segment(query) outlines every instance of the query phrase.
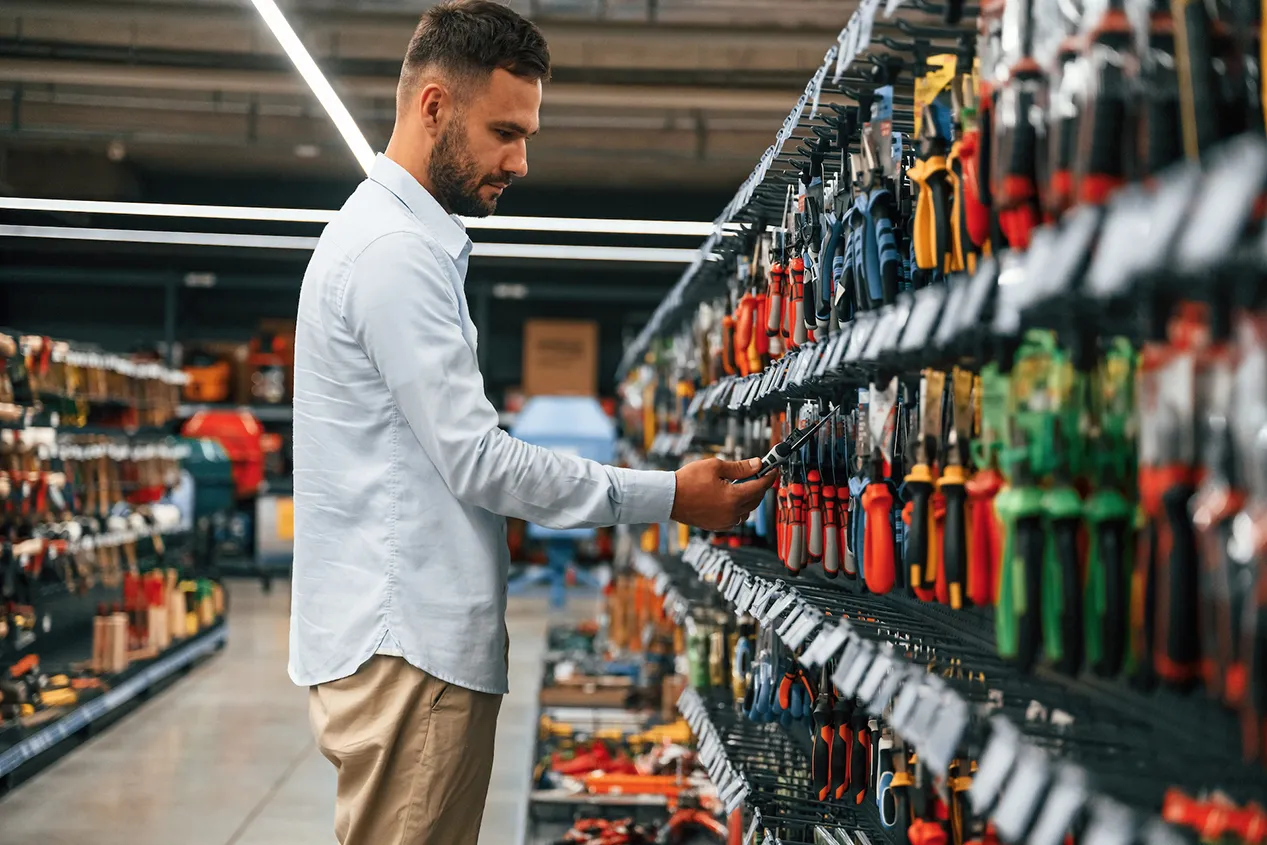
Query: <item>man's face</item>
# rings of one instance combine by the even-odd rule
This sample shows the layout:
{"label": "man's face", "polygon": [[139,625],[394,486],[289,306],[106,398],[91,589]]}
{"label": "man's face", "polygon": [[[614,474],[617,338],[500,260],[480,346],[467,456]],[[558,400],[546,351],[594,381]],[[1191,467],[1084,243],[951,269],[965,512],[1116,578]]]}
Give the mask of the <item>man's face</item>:
{"label": "man's face", "polygon": [[446,123],[438,136],[430,160],[428,176],[439,200],[452,214],[483,218],[495,212],[498,199],[513,180],[527,175],[526,141],[539,129],[539,111],[542,95],[540,82],[526,80],[500,69],[494,71],[481,89],[477,83],[472,93]]}

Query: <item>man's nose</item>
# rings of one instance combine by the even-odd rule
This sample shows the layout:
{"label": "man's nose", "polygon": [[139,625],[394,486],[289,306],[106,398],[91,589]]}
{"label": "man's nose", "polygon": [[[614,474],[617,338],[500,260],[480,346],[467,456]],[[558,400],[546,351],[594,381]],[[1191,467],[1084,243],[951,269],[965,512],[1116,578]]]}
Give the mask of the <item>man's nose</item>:
{"label": "man's nose", "polygon": [[503,165],[503,169],[517,178],[522,178],[526,176],[528,172],[528,168],[526,146],[526,141],[520,140],[513,145],[512,149]]}

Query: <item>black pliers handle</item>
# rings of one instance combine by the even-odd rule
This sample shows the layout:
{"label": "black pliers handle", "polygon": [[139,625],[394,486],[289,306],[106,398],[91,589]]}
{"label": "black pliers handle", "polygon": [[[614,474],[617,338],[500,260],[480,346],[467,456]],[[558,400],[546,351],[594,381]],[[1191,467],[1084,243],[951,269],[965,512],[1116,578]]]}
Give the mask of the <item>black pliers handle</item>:
{"label": "black pliers handle", "polygon": [[793,433],[790,437],[775,445],[761,460],[761,467],[756,473],[748,477],[732,481],[733,484],[741,484],[759,479],[767,475],[772,471],[787,463],[793,455],[797,453],[822,426],[835,415],[837,408],[833,408],[829,413],[824,414],[814,423]]}

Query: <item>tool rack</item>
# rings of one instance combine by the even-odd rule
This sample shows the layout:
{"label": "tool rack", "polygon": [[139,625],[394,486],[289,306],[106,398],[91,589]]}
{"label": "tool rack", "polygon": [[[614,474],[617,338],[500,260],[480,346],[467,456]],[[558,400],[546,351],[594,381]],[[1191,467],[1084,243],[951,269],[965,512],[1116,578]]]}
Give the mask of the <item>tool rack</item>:
{"label": "tool rack", "polygon": [[[1132,678],[1063,673],[1041,661],[1029,672],[998,655],[996,620],[989,607],[951,608],[910,596],[903,587],[880,595],[867,590],[863,580],[829,579],[813,565],[794,575],[774,550],[745,546],[745,538],[704,535],[683,549],[662,539],[660,563],[669,572],[685,563],[741,617],[755,616],[762,629],[773,628],[803,666],[813,669],[834,658],[838,682],[856,665],[848,690],[863,686],[879,712],[891,706],[894,727],[920,755],[942,763],[950,748],[981,763],[977,776],[1021,782],[1037,804],[1024,809],[1093,845],[1183,842],[1194,833],[1218,839],[1171,790],[1199,797],[1218,795],[1250,808],[1267,805],[1267,775],[1261,761],[1247,761],[1238,714],[1204,693]],[[1048,330],[1078,363],[1095,358],[1097,338],[1119,338],[1138,348],[1164,339],[1175,303],[1195,300],[1224,320],[1233,309],[1264,309],[1267,250],[1258,208],[1267,183],[1267,146],[1258,127],[1153,173],[1149,185],[1127,184],[1097,203],[1078,206],[1026,233],[1026,249],[983,253],[972,272],[951,274],[840,323],[839,330],[789,349],[752,375],[723,375],[684,395],[678,427],[657,434],[646,457],[672,467],[681,457],[734,444],[735,423],[808,406],[839,406],[894,378],[903,398],[918,390],[921,372],[1010,361],[1034,329]],[[933,53],[961,53],[974,35],[975,8],[891,2],[880,19],[878,2],[862,2],[755,169],[715,222],[714,233],[622,358],[620,374],[627,377],[650,355],[687,379],[699,367],[693,335],[697,313],[745,284],[745,261],[763,230],[782,223],[789,189],[823,162],[853,153],[858,106]],[[809,809],[806,757],[784,749],[784,730],[745,721],[732,704],[687,692],[682,704],[731,761],[716,771],[766,822]],[[998,816],[1017,814],[1017,806],[993,805],[998,793],[981,801],[1003,842],[1036,841],[1037,831]],[[667,607],[683,617],[701,599],[666,576],[659,582]],[[893,126],[910,152],[910,103],[896,95]],[[754,821],[747,842],[787,841],[788,828]],[[766,764],[797,789],[765,791],[758,787]],[[1159,413],[1143,419],[1144,436],[1174,437]],[[826,826],[866,830],[866,819],[834,819],[825,806],[820,817]],[[746,755],[764,742],[779,750],[776,764]],[[895,521],[898,549],[907,528]],[[1262,841],[1252,825],[1244,840]]]}

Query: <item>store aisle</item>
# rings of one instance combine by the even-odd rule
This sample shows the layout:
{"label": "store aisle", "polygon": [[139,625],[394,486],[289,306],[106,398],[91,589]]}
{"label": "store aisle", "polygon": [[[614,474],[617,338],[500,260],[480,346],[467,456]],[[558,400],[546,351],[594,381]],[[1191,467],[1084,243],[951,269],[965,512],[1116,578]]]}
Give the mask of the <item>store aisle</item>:
{"label": "store aisle", "polygon": [[[279,581],[271,594],[264,594],[255,580],[230,582],[229,641],[226,649],[133,713],[0,800],[0,845],[39,842],[44,845],[172,845],[315,845],[332,842],[334,770],[315,748],[308,728],[305,691],[292,685],[286,675],[288,584]],[[536,716],[536,700],[548,617],[544,597],[513,598],[508,615],[511,640],[511,693],[503,702],[481,845],[515,845],[522,841]],[[592,610],[592,603],[580,599],[571,605],[580,613]]]}

